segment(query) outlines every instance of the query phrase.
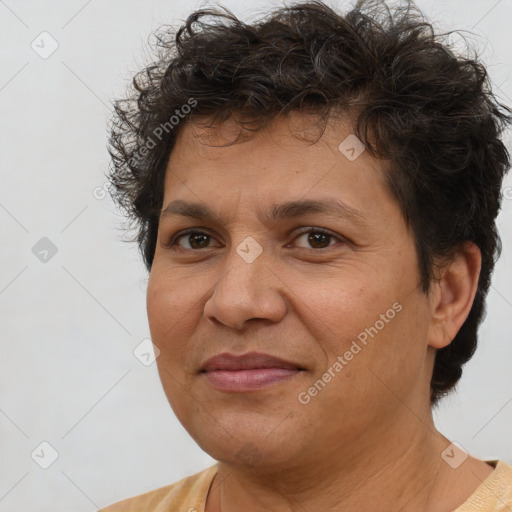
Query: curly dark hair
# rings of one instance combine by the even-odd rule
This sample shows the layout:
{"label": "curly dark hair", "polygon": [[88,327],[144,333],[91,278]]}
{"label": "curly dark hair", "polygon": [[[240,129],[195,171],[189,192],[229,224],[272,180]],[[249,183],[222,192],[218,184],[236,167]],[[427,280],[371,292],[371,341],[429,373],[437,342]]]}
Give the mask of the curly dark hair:
{"label": "curly dark hair", "polygon": [[133,78],[133,89],[127,98],[116,101],[109,143],[112,160],[109,176],[111,196],[126,213],[149,273],[152,267],[163,195],[165,170],[179,130],[188,122],[209,118],[214,125],[236,115],[241,127],[267,127],[277,116],[294,111],[314,111],[324,121],[337,109],[349,113],[356,133],[372,156],[390,161],[387,184],[399,203],[404,219],[414,232],[422,290],[428,294],[438,260],[449,258],[467,241],[474,242],[483,254],[476,295],[469,315],[450,345],[437,351],[431,383],[431,407],[455,387],[462,374],[462,366],[473,356],[477,343],[477,331],[485,312],[485,301],[494,265],[502,249],[495,221],[500,208],[502,180],[510,165],[510,156],[500,137],[511,121],[511,110],[494,97],[487,72],[474,50],[456,53],[448,38],[451,33],[437,34],[422,13],[411,3],[391,9],[384,2],[360,1],[344,16],[320,2],[304,2],[281,8],[247,25],[225,8],[203,9],[193,12],[178,30],[166,26],[157,34],[155,61]]}

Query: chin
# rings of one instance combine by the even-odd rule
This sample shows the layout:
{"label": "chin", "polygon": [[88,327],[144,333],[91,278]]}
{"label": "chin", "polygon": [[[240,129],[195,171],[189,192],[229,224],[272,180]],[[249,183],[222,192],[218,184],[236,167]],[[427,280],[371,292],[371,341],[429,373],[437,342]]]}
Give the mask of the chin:
{"label": "chin", "polygon": [[250,468],[271,468],[296,464],[305,446],[309,444],[304,437],[304,429],[299,428],[295,415],[271,418],[258,413],[224,412],[218,412],[204,413],[197,417],[197,411],[193,418],[183,418],[182,424],[201,449],[215,459],[229,465]]}

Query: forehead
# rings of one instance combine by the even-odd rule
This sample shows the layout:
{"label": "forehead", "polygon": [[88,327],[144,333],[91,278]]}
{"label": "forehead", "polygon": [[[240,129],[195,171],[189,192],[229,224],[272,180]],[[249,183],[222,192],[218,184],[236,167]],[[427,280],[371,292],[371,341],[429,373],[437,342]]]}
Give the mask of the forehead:
{"label": "forehead", "polygon": [[[295,114],[277,120],[268,127],[253,132],[241,129],[236,120],[229,120],[215,127],[205,127],[203,122],[190,123],[181,127],[167,166],[164,190],[164,211],[172,201],[186,201],[194,204],[195,211],[201,203],[228,207],[243,200],[254,205],[260,215],[278,218],[287,209],[307,208],[320,210],[322,206],[314,203],[319,196],[332,207],[341,202],[345,207],[345,214],[354,213],[353,217],[364,217],[366,209],[370,215],[376,206],[376,197],[391,199],[385,181],[386,163],[370,156],[355,136],[348,121],[338,119],[327,124],[323,133],[315,122],[318,116]],[[299,201],[311,203],[307,206],[294,204],[278,208],[279,204]],[[171,210],[183,209],[183,204],[175,203]],[[264,203],[266,214],[260,208]]]}
{"label": "forehead", "polygon": [[[265,125],[245,124],[242,128],[239,116],[234,115],[224,122],[212,125],[210,118],[203,118],[184,124],[179,131],[173,153],[173,158],[184,145],[188,152],[192,147],[195,153],[187,155],[212,159],[221,158],[226,154],[232,156],[236,154],[236,146],[243,145],[241,152],[245,152],[245,147],[263,145],[265,153],[269,150],[287,154],[293,161],[293,155],[296,151],[314,153],[334,152],[338,156],[343,155],[357,159],[360,152],[364,152],[364,146],[355,136],[351,121],[345,114],[335,113],[323,124],[318,113],[305,113],[293,111],[285,115],[282,115]],[[365,165],[371,165],[378,169],[383,166],[381,161],[371,158],[366,154]],[[346,152],[351,146],[358,150],[354,155]],[[348,138],[347,144],[339,145]]]}

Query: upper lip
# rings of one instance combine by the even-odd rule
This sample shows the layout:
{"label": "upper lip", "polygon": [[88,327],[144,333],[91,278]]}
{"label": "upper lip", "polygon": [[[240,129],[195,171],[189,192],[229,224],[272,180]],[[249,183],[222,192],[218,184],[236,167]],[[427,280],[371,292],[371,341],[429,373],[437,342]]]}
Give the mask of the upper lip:
{"label": "upper lip", "polygon": [[208,359],[204,364],[201,370],[203,372],[222,370],[230,371],[256,369],[282,368],[287,369],[302,369],[299,365],[265,353],[250,352],[242,355],[236,355],[228,353],[222,353]]}

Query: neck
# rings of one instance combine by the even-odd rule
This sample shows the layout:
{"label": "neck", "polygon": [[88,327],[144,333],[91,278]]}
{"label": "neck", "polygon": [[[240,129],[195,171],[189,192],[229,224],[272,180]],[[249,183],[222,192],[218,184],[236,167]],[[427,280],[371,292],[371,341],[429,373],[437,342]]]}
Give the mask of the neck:
{"label": "neck", "polygon": [[[366,432],[359,437],[360,441],[347,446],[329,446],[323,453],[321,448],[313,450],[318,457],[314,460],[300,460],[296,455],[289,465],[242,467],[224,462],[218,463],[218,474],[209,492],[206,512],[235,512],[241,510],[249,512],[305,510],[322,510],[326,512],[374,512],[376,508],[380,510],[400,510],[404,512],[432,512],[436,510],[454,510],[450,508],[436,509],[430,504],[450,501],[455,509],[482,481],[476,482],[455,496],[453,486],[457,479],[460,484],[461,471],[457,476],[441,457],[441,453],[450,442],[435,429],[430,412],[422,419],[407,410],[400,421],[391,426],[383,423],[377,428],[378,432]],[[482,479],[489,473],[482,472],[481,461],[472,460],[479,466]]]}

